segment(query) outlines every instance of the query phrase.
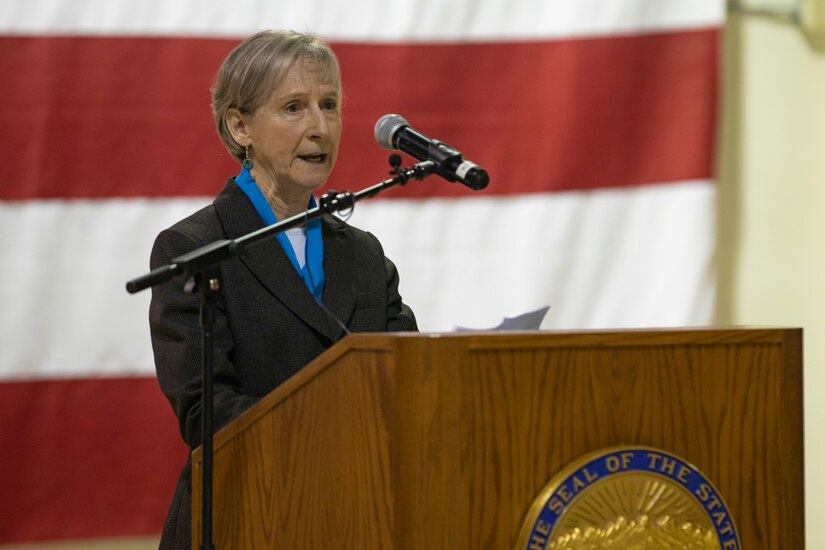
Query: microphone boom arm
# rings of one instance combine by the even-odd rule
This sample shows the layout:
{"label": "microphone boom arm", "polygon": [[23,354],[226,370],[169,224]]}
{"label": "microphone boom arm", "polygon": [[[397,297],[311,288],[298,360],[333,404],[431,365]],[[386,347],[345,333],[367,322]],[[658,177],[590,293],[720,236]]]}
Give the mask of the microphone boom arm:
{"label": "microphone boom arm", "polygon": [[354,193],[329,191],[320,198],[318,206],[296,215],[238,238],[218,240],[173,259],[171,263],[157,268],[126,283],[126,290],[132,294],[167,281],[182,273],[192,276],[219,264],[231,257],[238,255],[246,248],[267,237],[301,225],[326,213],[338,212],[352,208],[357,201],[373,197],[383,191],[397,185],[403,185],[412,179],[422,180],[436,172],[438,166],[435,162],[427,160],[419,163],[410,168],[400,168],[393,172],[396,176]]}

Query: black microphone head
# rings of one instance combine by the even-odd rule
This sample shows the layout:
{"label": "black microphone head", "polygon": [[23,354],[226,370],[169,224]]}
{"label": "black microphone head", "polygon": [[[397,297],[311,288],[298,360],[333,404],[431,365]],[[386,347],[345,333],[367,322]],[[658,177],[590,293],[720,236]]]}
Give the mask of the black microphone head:
{"label": "black microphone head", "polygon": [[392,150],[397,149],[393,143],[396,132],[402,128],[410,126],[408,121],[401,116],[396,114],[386,114],[377,121],[374,130],[374,135],[376,140],[381,147],[388,150]]}

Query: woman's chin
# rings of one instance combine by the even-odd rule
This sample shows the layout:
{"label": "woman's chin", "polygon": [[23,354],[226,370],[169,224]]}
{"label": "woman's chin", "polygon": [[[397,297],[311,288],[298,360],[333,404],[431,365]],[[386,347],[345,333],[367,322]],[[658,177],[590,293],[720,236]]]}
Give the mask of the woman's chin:
{"label": "woman's chin", "polygon": [[304,188],[313,191],[317,190],[323,187],[327,184],[329,173],[327,172],[321,175],[320,173],[317,177],[308,177],[302,180],[299,184]]}

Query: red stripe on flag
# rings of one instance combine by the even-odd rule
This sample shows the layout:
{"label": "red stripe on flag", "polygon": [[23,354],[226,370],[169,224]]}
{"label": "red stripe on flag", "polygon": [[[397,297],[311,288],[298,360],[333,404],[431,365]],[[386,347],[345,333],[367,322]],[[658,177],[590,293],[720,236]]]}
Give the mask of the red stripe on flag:
{"label": "red stripe on flag", "polygon": [[[345,90],[344,131],[340,159],[331,180],[332,187],[358,189],[386,178],[386,154],[371,137],[376,119],[388,112],[403,114],[418,131],[451,144],[491,173],[490,194],[599,188],[703,178],[711,176],[716,113],[718,29],[647,35],[538,42],[474,44],[332,44],[341,60]],[[211,120],[208,89],[219,64],[237,40],[150,38],[118,38],[0,37],[0,95],[0,123],[10,140],[0,153],[6,183],[0,189],[0,199],[213,195],[238,168],[221,147]],[[448,196],[469,192],[456,185],[426,183],[407,186],[403,196]]]}
{"label": "red stripe on flag", "polygon": [[5,383],[0,385],[0,447],[4,450],[0,472],[0,542],[8,542],[149,534],[159,533],[181,468],[187,456],[187,449],[176,430],[176,421],[154,378],[94,379]]}

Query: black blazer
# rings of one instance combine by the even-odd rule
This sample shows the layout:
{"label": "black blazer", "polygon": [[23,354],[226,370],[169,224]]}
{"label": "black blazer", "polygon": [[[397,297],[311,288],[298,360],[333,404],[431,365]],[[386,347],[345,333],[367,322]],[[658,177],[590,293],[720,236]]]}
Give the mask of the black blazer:
{"label": "black blazer", "polygon": [[[222,264],[223,300],[218,306],[214,335],[214,419],[216,428],[225,424],[268,393],[346,334],[330,313],[352,332],[375,332],[417,330],[415,318],[398,293],[398,275],[395,267],[384,255],[382,247],[374,236],[327,214],[322,219],[325,285],[322,301],[328,312],[320,308],[274,237],[257,244]],[[198,296],[182,292],[184,280],[180,277],[153,288],[150,310],[150,327],[159,385],[178,416],[180,433],[192,450],[201,444],[201,358]],[[216,240],[239,237],[264,226],[246,195],[231,180],[213,203],[160,233],[155,242],[151,257],[151,269],[170,263],[173,258]],[[186,460],[164,527],[160,549],[191,549],[191,464]]]}

